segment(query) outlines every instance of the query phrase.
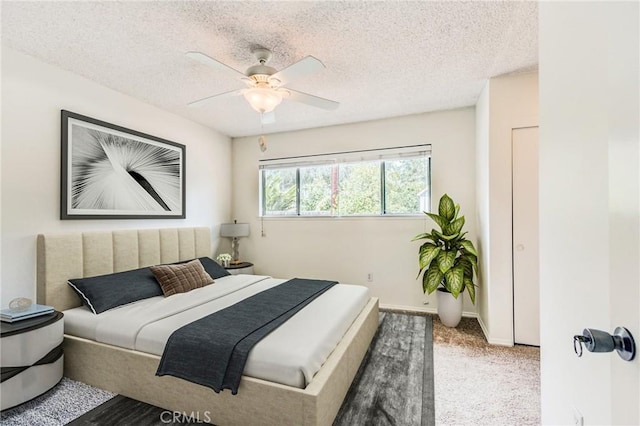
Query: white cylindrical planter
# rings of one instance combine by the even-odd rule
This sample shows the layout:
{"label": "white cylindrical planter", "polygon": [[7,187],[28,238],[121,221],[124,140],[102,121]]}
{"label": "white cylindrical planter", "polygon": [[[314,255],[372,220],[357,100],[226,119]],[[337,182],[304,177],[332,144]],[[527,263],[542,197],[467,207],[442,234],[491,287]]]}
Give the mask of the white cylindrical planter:
{"label": "white cylindrical planter", "polygon": [[444,325],[448,327],[456,327],[459,323],[462,317],[463,301],[463,293],[459,294],[458,299],[454,298],[451,294],[442,288],[438,288],[437,295],[437,301],[438,305],[437,307],[439,318]]}

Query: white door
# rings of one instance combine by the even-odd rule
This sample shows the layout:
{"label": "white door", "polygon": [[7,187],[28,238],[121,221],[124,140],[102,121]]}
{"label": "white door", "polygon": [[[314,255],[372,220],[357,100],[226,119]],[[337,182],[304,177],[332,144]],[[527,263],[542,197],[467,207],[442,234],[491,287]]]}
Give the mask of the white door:
{"label": "white door", "polygon": [[543,424],[579,424],[640,425],[640,354],[631,362],[624,361],[615,353],[585,353],[580,358],[573,353],[572,340],[585,326],[611,332],[618,326],[627,327],[640,344],[640,2],[539,2],[540,124],[539,163],[541,327],[541,396]]}
{"label": "white door", "polygon": [[532,127],[515,129],[512,132],[512,166],[513,232],[513,274],[514,296],[514,343],[540,346],[539,301],[539,256],[538,213],[538,127]]}

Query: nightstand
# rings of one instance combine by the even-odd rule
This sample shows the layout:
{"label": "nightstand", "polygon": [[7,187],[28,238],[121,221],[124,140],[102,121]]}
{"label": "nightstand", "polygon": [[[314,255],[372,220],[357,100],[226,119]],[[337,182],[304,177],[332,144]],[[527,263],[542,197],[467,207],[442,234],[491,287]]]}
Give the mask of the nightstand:
{"label": "nightstand", "polygon": [[253,264],[249,262],[241,262],[237,264],[231,264],[227,267],[224,268],[229,272],[229,273],[233,275],[242,274],[247,274],[252,275],[253,273]]}
{"label": "nightstand", "polygon": [[62,312],[55,311],[54,313],[10,323],[0,322],[1,328],[1,356],[0,411],[20,404],[42,394],[57,384],[63,376],[63,353],[62,346],[64,329]]}

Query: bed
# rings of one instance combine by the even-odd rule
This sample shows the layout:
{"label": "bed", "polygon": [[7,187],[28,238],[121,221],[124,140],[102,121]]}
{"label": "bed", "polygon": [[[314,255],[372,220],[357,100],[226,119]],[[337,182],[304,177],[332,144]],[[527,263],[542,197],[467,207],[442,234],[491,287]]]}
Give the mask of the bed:
{"label": "bed", "polygon": [[[378,322],[378,302],[376,298],[369,297],[326,360],[304,388],[293,386],[255,377],[243,376],[236,396],[228,392],[214,393],[211,389],[170,376],[155,376],[160,359],[158,354],[96,341],[73,330],[74,336],[65,329],[65,376],[104,389],[170,410],[195,416],[219,425],[234,424],[257,424],[328,425],[332,423],[338,411],[376,330]],[[107,274],[154,265],[211,256],[210,228],[196,228],[171,228],[39,235],[37,239],[37,293],[38,303],[51,305],[61,312],[82,306],[80,299],[67,284],[67,279]]]}

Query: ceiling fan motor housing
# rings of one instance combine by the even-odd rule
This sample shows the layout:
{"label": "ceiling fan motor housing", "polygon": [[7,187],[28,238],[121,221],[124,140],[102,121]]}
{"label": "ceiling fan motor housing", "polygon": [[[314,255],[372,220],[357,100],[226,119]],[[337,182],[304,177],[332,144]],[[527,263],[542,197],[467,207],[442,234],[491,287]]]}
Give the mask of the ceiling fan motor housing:
{"label": "ceiling fan motor housing", "polygon": [[275,74],[277,70],[265,64],[271,59],[272,54],[270,50],[265,48],[255,48],[252,52],[260,64],[255,65],[247,69],[246,74],[249,77],[253,78],[257,82],[266,82],[268,77],[269,76]]}
{"label": "ceiling fan motor housing", "polygon": [[277,70],[269,66],[261,64],[250,67],[250,68],[247,69],[246,74],[247,76],[252,77],[256,75],[264,75],[269,76],[276,73],[278,71]]}
{"label": "ceiling fan motor housing", "polygon": [[269,49],[260,47],[252,50],[253,55],[254,55],[260,64],[265,64],[271,59],[272,53]]}

